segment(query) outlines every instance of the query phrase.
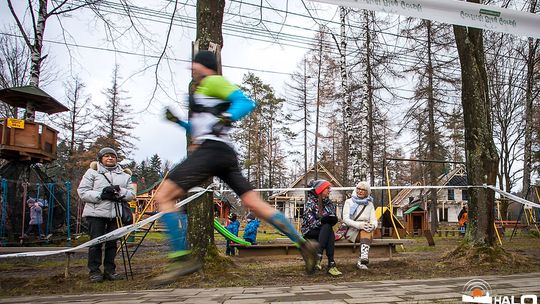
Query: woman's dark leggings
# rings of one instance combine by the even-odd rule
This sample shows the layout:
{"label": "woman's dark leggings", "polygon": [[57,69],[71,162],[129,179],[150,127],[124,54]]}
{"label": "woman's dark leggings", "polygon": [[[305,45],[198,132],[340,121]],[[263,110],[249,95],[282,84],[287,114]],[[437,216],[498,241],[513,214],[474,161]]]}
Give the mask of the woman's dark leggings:
{"label": "woman's dark leggings", "polygon": [[328,262],[330,263],[334,262],[335,235],[331,225],[329,224],[323,224],[320,228],[314,229],[308,232],[304,237],[310,239],[317,240],[319,244],[318,254],[322,256],[324,250],[326,250],[326,255],[328,258]]}

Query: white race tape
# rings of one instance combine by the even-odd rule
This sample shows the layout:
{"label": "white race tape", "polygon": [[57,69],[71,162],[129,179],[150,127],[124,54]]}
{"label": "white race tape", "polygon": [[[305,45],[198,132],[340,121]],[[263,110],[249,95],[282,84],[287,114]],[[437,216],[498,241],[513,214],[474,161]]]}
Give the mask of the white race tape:
{"label": "white race tape", "polygon": [[[123,236],[140,228],[145,225],[150,223],[156,220],[162,216],[164,212],[160,212],[137,223],[119,228],[106,234],[75,247],[54,251],[47,251],[29,252],[8,254],[0,255],[0,258],[27,257],[45,256],[69,252],[88,247],[111,240],[117,239]],[[187,198],[176,204],[177,207],[180,207],[188,203],[197,198],[203,194],[215,185],[211,184],[207,189],[199,188],[197,193]]]}
{"label": "white race tape", "polygon": [[336,5],[363,9],[420,18],[440,22],[477,28],[501,32],[527,37],[540,38],[540,15],[515,10],[480,4],[462,1],[448,0],[312,0]]}
{"label": "white race tape", "polygon": [[504,196],[514,201],[530,207],[540,208],[540,204],[535,203],[524,199],[514,195],[501,190],[493,186],[487,186],[487,188],[491,189],[503,196]]}
{"label": "white race tape", "polygon": [[[392,190],[407,189],[464,189],[469,188],[475,186],[371,186],[371,190],[384,190],[388,189]],[[308,191],[313,189],[311,188],[269,188],[265,189],[253,189],[257,192],[290,191]],[[355,189],[355,187],[331,187],[332,190],[337,191],[351,191]],[[219,190],[223,192],[233,191],[231,190]]]}
{"label": "white race tape", "polygon": [[[18,253],[0,255],[0,258],[6,258],[38,256],[44,256],[63,253],[73,251],[111,240],[117,239],[140,228],[145,225],[150,223],[161,217],[164,214],[161,212],[150,217],[135,224],[122,227],[102,236],[89,241],[76,247],[55,251],[45,251]],[[370,188],[374,190],[390,189],[392,190],[399,189],[455,189],[478,188],[489,188],[503,196],[507,197],[512,200],[527,206],[538,208],[540,208],[540,205],[516,196],[501,190],[493,186],[485,185],[481,186],[375,186]],[[205,189],[202,188],[194,189],[197,193],[187,198],[176,204],[178,208],[188,203],[197,198],[214,186],[213,184]],[[310,188],[275,188],[273,189],[254,189],[258,192],[277,191],[307,191],[312,189]],[[332,190],[348,191],[356,188],[354,187],[332,187]],[[226,192],[230,190],[220,190],[219,192]]]}

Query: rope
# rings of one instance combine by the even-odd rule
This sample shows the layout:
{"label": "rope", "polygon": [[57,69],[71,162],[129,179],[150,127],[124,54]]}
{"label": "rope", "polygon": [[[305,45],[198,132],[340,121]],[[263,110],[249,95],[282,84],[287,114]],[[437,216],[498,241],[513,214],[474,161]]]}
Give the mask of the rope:
{"label": "rope", "polygon": [[54,210],[55,204],[54,200],[55,198],[54,194],[55,184],[53,183],[48,183],[47,186],[49,193],[48,212],[46,230],[46,236],[48,236],[52,230],[52,225],[54,218]]}
{"label": "rope", "polygon": [[2,246],[4,246],[6,242],[4,237],[6,232],[5,230],[7,215],[7,200],[8,188],[8,184],[6,179],[2,179],[1,183],[2,195],[1,215],[0,226],[0,237],[2,241]]}
{"label": "rope", "polygon": [[24,237],[25,225],[26,204],[27,196],[27,187],[28,187],[27,183],[23,183],[22,185],[23,189],[22,206],[23,204],[22,217],[21,238],[21,245]]}

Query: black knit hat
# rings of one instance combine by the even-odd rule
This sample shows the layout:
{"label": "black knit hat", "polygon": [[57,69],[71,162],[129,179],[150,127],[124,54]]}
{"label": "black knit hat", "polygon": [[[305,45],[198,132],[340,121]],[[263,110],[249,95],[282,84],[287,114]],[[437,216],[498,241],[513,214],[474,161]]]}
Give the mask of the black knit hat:
{"label": "black knit hat", "polygon": [[198,63],[212,70],[217,72],[218,68],[217,67],[217,62],[215,54],[213,52],[205,50],[202,50],[197,53],[192,61]]}

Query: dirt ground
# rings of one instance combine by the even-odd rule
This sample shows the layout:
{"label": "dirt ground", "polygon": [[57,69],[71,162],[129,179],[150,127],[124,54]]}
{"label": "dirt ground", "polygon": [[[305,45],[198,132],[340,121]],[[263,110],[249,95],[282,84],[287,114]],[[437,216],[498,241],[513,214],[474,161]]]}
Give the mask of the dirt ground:
{"label": "dirt ground", "polygon": [[[508,274],[531,272],[540,272],[540,238],[519,235],[511,240],[505,240],[502,247],[506,254],[519,258],[503,264],[499,263],[479,263],[473,259],[455,259],[449,253],[459,245],[460,237],[436,238],[436,246],[430,248],[424,238],[416,238],[414,243],[406,246],[405,250],[394,256],[392,260],[385,258],[371,258],[369,271],[361,271],[355,268],[356,256],[337,258],[338,267],[344,274],[339,277],[331,277],[324,270],[308,277],[305,273],[300,255],[250,258],[244,257],[223,258],[217,263],[211,263],[201,272],[180,279],[174,283],[160,288],[180,288],[276,286],[282,286],[373,280],[419,279],[441,277],[453,277],[479,275]],[[132,260],[133,280],[92,284],[88,281],[86,265],[86,254],[77,252],[72,259],[69,278],[64,278],[65,259],[64,255],[59,255],[35,258],[0,259],[0,297],[4,296],[48,294],[72,294],[104,292],[126,290],[154,289],[157,287],[150,283],[150,279],[160,274],[166,263],[167,248],[162,240],[145,241]],[[121,254],[117,258],[118,272],[123,273]],[[220,240],[219,248],[223,254],[224,246]]]}

